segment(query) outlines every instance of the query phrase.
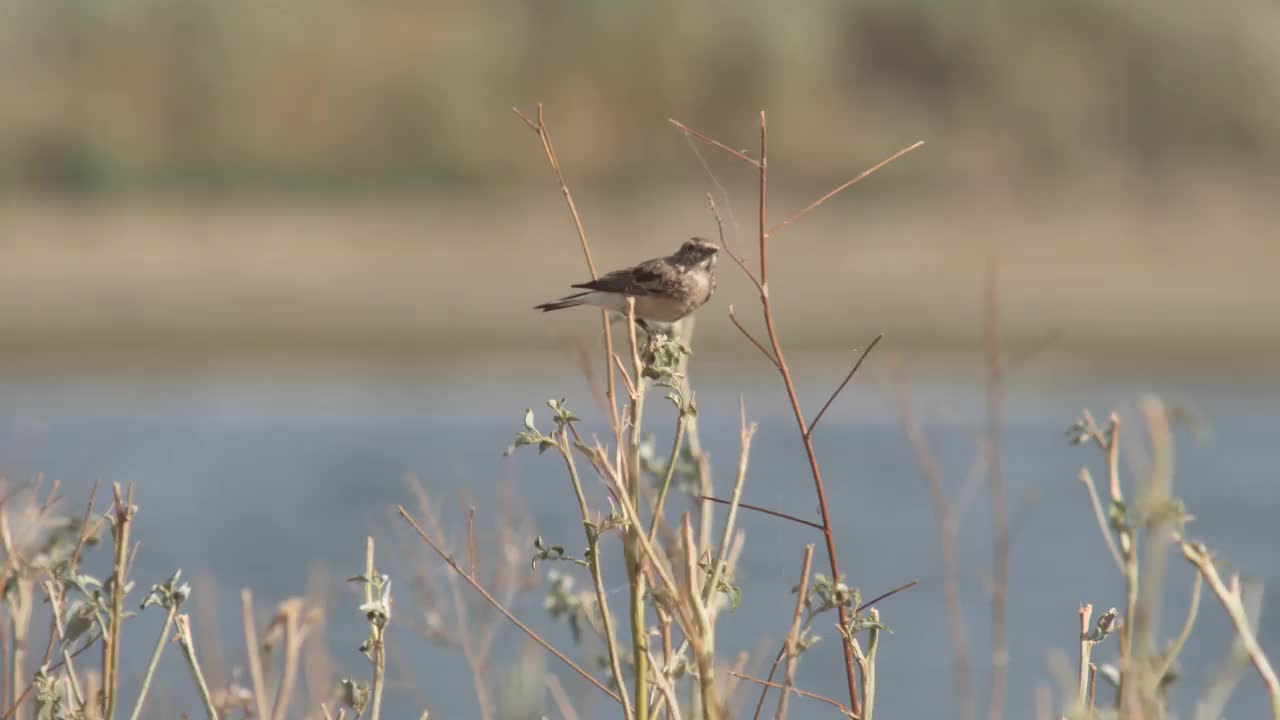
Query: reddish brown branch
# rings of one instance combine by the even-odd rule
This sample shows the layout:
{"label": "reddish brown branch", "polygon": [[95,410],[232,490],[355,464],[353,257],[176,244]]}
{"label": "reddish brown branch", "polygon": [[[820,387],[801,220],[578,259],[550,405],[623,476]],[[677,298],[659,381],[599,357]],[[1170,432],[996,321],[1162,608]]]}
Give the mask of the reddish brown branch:
{"label": "reddish brown branch", "polygon": [[731,321],[736,328],[773,364],[775,368],[779,368],[778,360],[774,357],[772,353],[745,328],[736,317],[732,305],[730,305],[728,311]]}
{"label": "reddish brown branch", "polygon": [[797,695],[822,702],[836,708],[847,717],[857,719],[858,715],[839,702],[831,698],[792,687],[787,687],[781,684],[758,678],[746,674],[731,671],[729,675],[771,688],[788,691]]}
{"label": "reddish brown branch", "polygon": [[882,332],[863,350],[854,366],[824,404],[808,427],[807,434],[811,437],[816,426],[830,406],[850,382],[862,365],[866,358],[879,342],[885,337]]}
{"label": "reddish brown branch", "polygon": [[[764,507],[741,502],[737,503],[740,508],[751,510],[813,528],[823,531],[823,527],[821,524],[806,520],[784,513]],[[698,495],[697,497],[701,500],[713,502],[718,504],[727,505],[731,504],[730,501],[707,495]]]}
{"label": "reddish brown branch", "polygon": [[827,193],[809,205],[787,217],[784,221],[768,229],[767,234],[771,235],[806,215],[833,197],[854,185],[905,155],[922,146],[925,141],[918,141],[915,143],[902,149]]}
{"label": "reddish brown branch", "polygon": [[759,293],[763,294],[764,290],[760,282],[746,264],[745,259],[731,248],[725,235],[723,219],[719,212],[712,195],[708,192],[707,197],[708,205],[716,221],[720,243],[726,252],[755,286]]}
{"label": "reddish brown branch", "polygon": [[762,162],[751,158],[743,152],[734,149],[704,134],[694,130],[673,118],[668,121],[685,133],[720,149],[741,160],[758,168],[762,166]]}
{"label": "reddish brown branch", "polygon": [[[543,107],[540,102],[537,107],[537,119],[536,123],[517,108],[512,108],[513,112],[537,135],[543,147],[545,156],[557,179],[563,196],[577,232],[588,268],[593,280],[599,277],[592,257],[584,226],[570,190],[562,171],[544,119]],[[602,325],[605,339],[605,370],[607,378],[606,392],[612,424],[617,438],[621,439],[621,427],[618,416],[615,379],[610,363],[613,356],[613,340],[608,311],[601,310]]]}

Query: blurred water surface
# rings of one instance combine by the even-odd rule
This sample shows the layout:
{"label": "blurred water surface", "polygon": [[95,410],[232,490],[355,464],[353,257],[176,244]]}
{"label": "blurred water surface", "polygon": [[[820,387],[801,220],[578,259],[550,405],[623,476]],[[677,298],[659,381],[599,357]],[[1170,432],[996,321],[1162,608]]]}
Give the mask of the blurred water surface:
{"label": "blurred water surface", "polygon": [[[580,414],[594,414],[588,389],[569,358],[469,356],[360,361],[339,357],[310,365],[212,360],[202,366],[160,367],[151,360],[117,357],[106,370],[15,368],[0,379],[0,469],[13,483],[40,473],[62,482],[72,510],[81,506],[93,479],[137,483],[138,586],[162,581],[174,568],[215,581],[196,584],[217,606],[219,645],[228,667],[242,663],[237,589],[252,586],[262,610],[318,581],[330,594],[326,628],[340,675],[363,675],[367,666],[356,650],[365,630],[341,579],[362,569],[364,535],[374,534],[395,584],[397,627],[393,639],[390,717],[410,717],[424,700],[435,718],[477,717],[468,671],[458,650],[433,645],[409,628],[420,616],[406,563],[424,559],[401,548],[393,505],[415,501],[403,478],[416,473],[435,497],[455,538],[461,529],[461,491],[473,493],[483,529],[492,521],[499,481],[511,477],[539,533],[573,550],[581,543],[571,495],[558,463],[530,452],[502,458],[526,407],[542,408],[547,397],[563,395]],[[1191,530],[1244,572],[1274,584],[1280,577],[1274,519],[1280,511],[1275,475],[1280,385],[1269,371],[1227,373],[1226,368],[1159,369],[1115,358],[1045,355],[1026,360],[1009,378],[1007,424],[1002,451],[1013,527],[1010,716],[1028,717],[1037,685],[1055,685],[1048,658],[1053,651],[1071,654],[1077,605],[1122,606],[1122,591],[1075,475],[1081,465],[1100,466],[1094,450],[1069,447],[1062,432],[1086,406],[1102,416],[1114,407],[1126,415],[1129,441],[1137,441],[1135,401],[1147,389],[1192,410],[1210,433],[1179,433],[1176,488],[1196,517]],[[890,383],[891,347],[835,406],[816,435],[846,572],[867,597],[916,578],[921,585],[883,604],[883,616],[894,631],[881,650],[879,703],[887,717],[944,717],[951,713],[951,659],[939,585],[935,527],[923,478],[897,421]],[[694,374],[703,437],[720,488],[729,482],[736,453],[738,397],[746,396],[748,418],[760,423],[744,500],[805,517],[817,517],[803,454],[778,381],[753,356],[695,355]],[[801,550],[820,536],[804,528],[746,512],[747,552],[739,572],[743,605],[723,619],[721,649],[771,653],[785,630]],[[917,415],[925,422],[953,497],[972,468],[981,421],[981,368],[974,357],[909,357]],[[990,535],[985,493],[980,493],[963,517],[959,549],[961,584],[980,702],[985,695]],[[1187,718],[1210,666],[1228,651],[1229,630],[1217,603],[1206,597],[1197,634],[1187,649],[1176,705]],[[842,680],[834,628],[818,627],[825,639],[801,664],[801,686],[838,695]],[[793,361],[812,409],[841,375],[842,357],[802,354]],[[1180,560],[1171,561],[1162,637],[1174,635],[1185,611],[1191,574]],[[569,631],[547,620],[538,591],[520,597],[514,610],[561,647],[571,646]],[[1247,669],[1227,716],[1260,717],[1266,703],[1254,673]],[[517,664],[523,641],[512,627],[503,629],[495,662],[498,679]],[[160,620],[145,612],[128,639],[126,657],[143,658]],[[590,690],[548,658],[546,668],[562,676],[587,717],[603,711]],[[1260,634],[1264,648],[1280,649],[1276,601],[1267,598]],[[175,658],[168,669],[165,696],[179,704],[193,702]],[[661,448],[669,441],[671,410],[657,401],[648,416]],[[794,717],[824,717],[824,707],[798,701]],[[592,502],[605,508],[598,486]]]}

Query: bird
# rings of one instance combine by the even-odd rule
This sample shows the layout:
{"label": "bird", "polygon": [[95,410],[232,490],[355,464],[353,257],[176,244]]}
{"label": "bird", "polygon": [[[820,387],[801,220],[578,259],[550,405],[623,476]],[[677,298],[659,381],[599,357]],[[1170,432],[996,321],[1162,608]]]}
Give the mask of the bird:
{"label": "bird", "polygon": [[714,269],[720,247],[705,238],[693,237],[682,244],[676,252],[668,256],[647,260],[626,268],[610,272],[591,281],[570,285],[582,291],[533,307],[544,312],[580,306],[591,306],[626,314],[628,298],[634,298],[637,323],[649,331],[649,322],[669,325],[687,317],[709,300],[716,288]]}

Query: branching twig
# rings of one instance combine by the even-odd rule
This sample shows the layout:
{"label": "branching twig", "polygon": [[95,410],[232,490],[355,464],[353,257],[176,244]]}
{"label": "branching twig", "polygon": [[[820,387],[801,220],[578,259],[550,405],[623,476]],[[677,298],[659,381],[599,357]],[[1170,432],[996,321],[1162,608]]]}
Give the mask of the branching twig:
{"label": "branching twig", "polygon": [[[781,375],[805,450],[813,479],[822,521],[825,544],[834,581],[839,581],[841,576],[832,525],[820,469],[810,434],[792,377],[783,352],[774,319],[768,284],[768,239],[771,232],[799,219],[842,190],[854,184],[920,144],[918,143],[882,162],[796,213],[775,228],[768,226],[768,134],[766,114],[762,111],[760,115],[760,153],[758,162],[723,144],[701,135],[697,137],[751,164],[758,169],[759,190],[758,211],[759,275],[748,274],[756,283],[759,290],[762,313],[772,352],[766,350],[764,344],[757,341],[739,324],[731,311],[731,319],[738,328],[775,366]],[[851,641],[847,637],[843,643],[846,677],[852,712],[857,713],[859,708],[856,672]],[[850,618],[848,608],[842,605],[839,609],[841,627],[849,626]],[[687,127],[673,120],[672,122],[683,131],[691,132]]]}
{"label": "branching twig", "polygon": [[528,636],[563,662],[581,676],[616,702],[622,703],[619,695],[605,686],[591,674],[579,666],[504,608],[475,578],[468,576],[453,558],[449,555],[427,535],[403,506],[397,506],[398,513],[405,519],[423,541],[455,572],[462,576],[465,581],[494,608]]}
{"label": "branching twig", "polygon": [[1230,587],[1224,584],[1206,547],[1202,544],[1183,541],[1180,546],[1184,557],[1198,570],[1222,605],[1232,622],[1238,639],[1260,676],[1269,695],[1273,720],[1280,720],[1280,682],[1267,657],[1259,644],[1244,607],[1241,595],[1239,574],[1233,574],[1230,579]]}

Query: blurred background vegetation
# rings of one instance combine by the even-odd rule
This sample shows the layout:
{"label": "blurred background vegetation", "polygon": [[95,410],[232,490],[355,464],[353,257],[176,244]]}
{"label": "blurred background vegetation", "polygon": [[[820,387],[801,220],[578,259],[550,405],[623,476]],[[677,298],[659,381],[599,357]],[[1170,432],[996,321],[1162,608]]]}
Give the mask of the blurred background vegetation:
{"label": "blurred background vegetation", "polygon": [[[412,1],[259,3],[251,0],[138,0],[126,3],[20,0],[0,5],[0,228],[8,305],[0,325],[30,346],[96,344],[420,342],[424,338],[539,340],[523,310],[581,275],[545,164],[509,108],[542,103],[604,262],[621,263],[667,251],[683,236],[714,232],[701,201],[708,179],[668,116],[741,146],[753,146],[755,113],[770,111],[778,213],[918,138],[927,148],[855,192],[827,219],[797,233],[796,248],[837,262],[801,262],[834,297],[883,314],[878,327],[927,345],[964,341],[976,325],[950,310],[975,292],[980,262],[961,280],[932,272],[981,255],[984,238],[998,233],[1008,256],[1013,329],[1144,347],[1211,340],[1268,346],[1280,327],[1259,309],[1280,299],[1254,260],[1275,260],[1271,184],[1280,165],[1280,8],[1262,0],[1197,3],[1099,0],[923,0],[786,3]],[[452,281],[461,265],[489,272],[501,286],[467,313],[434,317],[469,287]],[[704,152],[732,194],[743,177],[721,158]],[[521,257],[535,251],[547,255],[546,274],[531,278]],[[796,339],[820,344],[825,336],[813,326]]]}

